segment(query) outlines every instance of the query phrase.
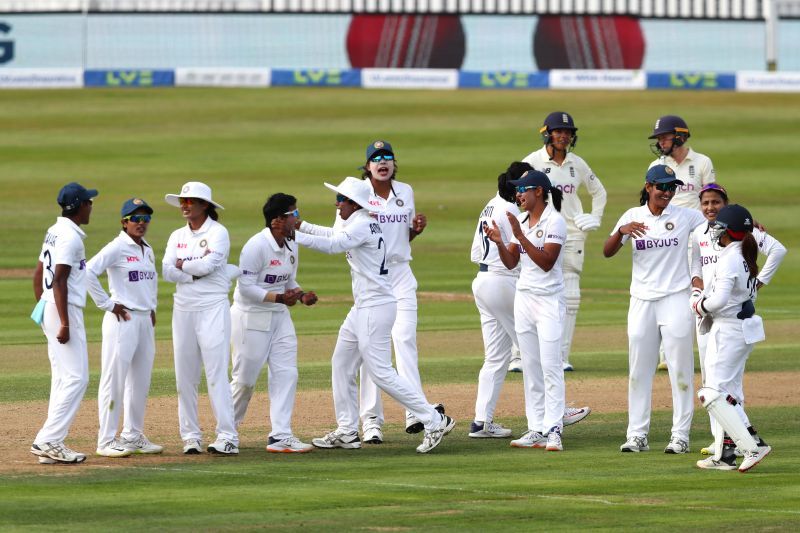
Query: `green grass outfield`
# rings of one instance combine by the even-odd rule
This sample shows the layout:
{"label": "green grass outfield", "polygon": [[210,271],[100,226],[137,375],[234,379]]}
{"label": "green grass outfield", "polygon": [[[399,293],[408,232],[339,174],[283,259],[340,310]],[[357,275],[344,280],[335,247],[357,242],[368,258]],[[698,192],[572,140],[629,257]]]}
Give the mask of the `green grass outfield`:
{"label": "green grass outfield", "polygon": [[[280,191],[296,195],[303,219],[325,224],[333,219],[333,196],[321,183],[357,174],[368,141],[384,137],[395,146],[401,178],[414,186],[418,211],[428,214],[429,228],[413,243],[414,269],[422,292],[419,324],[424,384],[474,387],[482,352],[477,311],[467,297],[475,268],[469,261],[469,248],[478,212],[495,190],[497,174],[541,145],[536,131],[545,114],[559,108],[572,113],[580,130],[577,148],[606,186],[610,197],[601,229],[588,239],[573,380],[600,381],[627,376],[625,326],[630,276],[630,252],[604,260],[601,245],[620,214],[637,204],[645,170],[652,159],[647,138],[658,115],[682,114],[692,129],[691,146],[713,159],[719,182],[790,250],[774,282],[761,293],[756,306],[767,323],[768,340],[755,348],[749,372],[798,372],[796,326],[800,280],[797,155],[800,132],[800,96],[716,92],[382,91],[315,89],[226,90],[170,89],[150,90],[0,91],[0,180],[4,226],[0,234],[0,411],[24,401],[46,401],[49,388],[48,364],[40,330],[27,318],[33,305],[30,279],[44,232],[59,212],[54,199],[61,185],[72,179],[100,190],[85,243],[89,257],[117,234],[120,203],[131,196],[142,196],[157,209],[148,237],[160,258],[170,232],[182,223],[179,212],[161,200],[187,180],[210,183],[232,241],[232,263],[246,240],[263,226],[260,208],[268,194]],[[237,459],[191,461],[183,458],[157,465],[131,459],[111,468],[39,468],[18,474],[0,474],[0,529],[122,530],[141,526],[165,529],[517,529],[526,527],[669,530],[695,528],[796,529],[800,520],[799,447],[800,404],[789,394],[785,405],[753,408],[750,415],[776,451],[750,474],[699,471],[692,466],[698,455],[670,457],[661,453],[671,414],[659,410],[653,419],[653,452],[632,456],[617,452],[625,431],[624,404],[613,412],[598,412],[566,433],[566,453],[551,454],[511,450],[505,441],[479,442],[466,438],[467,418],[460,419],[454,435],[429,457],[412,452],[419,440],[390,425],[387,445],[355,452],[318,450],[301,458],[267,455],[253,434]],[[322,298],[316,308],[292,310],[300,339],[300,391],[319,391],[329,388],[329,352],[348,306],[349,274],[344,258],[302,251],[299,281]],[[160,349],[154,373],[153,396],[174,395],[169,337],[171,287],[162,282],[157,333]],[[92,377],[86,401],[96,398],[101,314],[90,306],[86,314]],[[706,417],[700,410],[694,420],[693,449],[706,444]],[[42,421],[35,418],[22,427],[3,428],[7,435],[34,435]],[[526,423],[520,416],[502,420],[519,433]],[[91,443],[95,435],[71,435],[70,442]],[[518,375],[507,386],[520,387]]]}

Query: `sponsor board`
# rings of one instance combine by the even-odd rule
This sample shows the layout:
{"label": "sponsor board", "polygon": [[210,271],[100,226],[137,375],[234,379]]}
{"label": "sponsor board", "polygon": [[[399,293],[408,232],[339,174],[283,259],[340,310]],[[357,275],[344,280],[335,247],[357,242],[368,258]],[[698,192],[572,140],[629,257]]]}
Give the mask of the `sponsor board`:
{"label": "sponsor board", "polygon": [[123,70],[86,70],[84,73],[84,85],[88,87],[139,87],[174,86],[174,70],[126,69]]}
{"label": "sponsor board", "polygon": [[736,90],[743,92],[800,92],[800,72],[769,72],[747,71],[741,71],[736,73]]}
{"label": "sponsor board", "polygon": [[320,86],[343,87],[357,87],[361,86],[361,73],[359,69],[296,69],[292,70],[282,69],[275,69],[272,73],[272,86]]}
{"label": "sponsor board", "polygon": [[486,71],[482,72],[464,71],[459,71],[459,88],[515,89],[546,89],[549,84],[549,76],[547,71],[527,72],[499,71]]}
{"label": "sponsor board", "polygon": [[639,70],[571,70],[555,69],[550,71],[550,88],[557,89],[605,89],[628,90],[638,90],[646,88],[646,73]]}
{"label": "sponsor board", "polygon": [[736,85],[736,74],[728,73],[702,72],[649,72],[647,75],[647,89],[673,89],[696,90],[734,90]]}
{"label": "sponsor board", "polygon": [[361,86],[365,88],[421,89],[457,89],[459,80],[459,71],[454,69],[377,69],[369,68],[362,70]]}
{"label": "sponsor board", "polygon": [[269,87],[271,83],[271,70],[267,68],[211,68],[200,67],[196,68],[176,68],[175,73],[175,86],[228,87]]}
{"label": "sponsor board", "polygon": [[0,88],[75,88],[83,86],[83,69],[61,68],[42,69],[40,68],[4,68],[0,70]]}

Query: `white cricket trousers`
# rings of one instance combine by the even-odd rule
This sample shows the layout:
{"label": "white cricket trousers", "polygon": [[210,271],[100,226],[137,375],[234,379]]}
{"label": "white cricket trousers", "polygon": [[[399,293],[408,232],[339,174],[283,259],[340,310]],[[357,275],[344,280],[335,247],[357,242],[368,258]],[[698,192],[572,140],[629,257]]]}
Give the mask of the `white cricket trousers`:
{"label": "white cricket trousers", "polygon": [[694,404],[694,375],[692,338],[694,333],[694,322],[689,305],[689,290],[672,294],[656,300],[641,300],[631,296],[628,317],[629,354],[629,388],[628,393],[629,421],[626,438],[648,435],[650,422],[653,380],[659,360],[659,345],[663,344],[672,389],[673,411],[672,436],[688,442]]}
{"label": "white cricket trousers", "polygon": [[47,419],[35,438],[34,443],[38,445],[50,442],[63,442],[66,438],[72,423],[78,411],[89,380],[87,345],[83,317],[83,308],[67,304],[70,329],[70,340],[65,344],[59,343],[56,337],[60,328],[61,323],[55,303],[48,302],[45,307],[42,328],[48,340],[48,356],[51,368],[51,385]]}
{"label": "white cricket trousers", "polygon": [[358,409],[358,390],[356,379],[359,368],[362,364],[367,373],[378,387],[401,404],[424,424],[426,430],[434,430],[440,425],[442,418],[428,402],[421,389],[397,373],[391,363],[391,332],[396,316],[396,306],[393,302],[377,306],[360,308],[352,307],[340,329],[339,334],[332,358],[332,383],[335,411],[339,429],[348,432],[358,431],[359,414]]}
{"label": "white cricket trousers", "polygon": [[152,370],[155,353],[154,329],[149,311],[134,311],[128,310],[131,320],[118,320],[116,315],[110,312],[104,314],[102,325],[101,374],[98,392],[98,411],[99,417],[98,448],[105,446],[115,438],[121,413],[124,421],[121,437],[127,440],[134,440],[143,435],[145,409],[150,386]]}
{"label": "white cricket trousers", "polygon": [[[418,312],[416,292],[418,285],[408,262],[401,263],[391,263],[389,267],[389,277],[392,287],[392,291],[397,301],[397,315],[391,330],[397,373],[422,393],[422,387],[418,364],[417,334]],[[384,419],[382,400],[379,388],[371,378],[362,366],[361,372],[360,391],[360,412],[362,423],[371,418],[377,418],[379,424],[383,425]]]}
{"label": "white cricket trousers", "polygon": [[526,291],[517,291],[514,304],[515,328],[521,356],[525,402],[525,407],[529,430],[546,433],[555,426],[560,431],[563,427],[562,421],[565,409],[565,385],[561,354],[561,336],[566,307],[563,293],[552,295],[539,295]]}
{"label": "white cricket trousers", "polygon": [[516,344],[516,337],[514,317],[514,306],[517,277],[491,272],[479,272],[472,283],[472,290],[480,316],[485,358],[478,377],[478,388],[475,409],[475,421],[492,421],[497,403],[507,372],[508,365],[511,358],[512,345]]}
{"label": "white cricket trousers", "polygon": [[743,376],[747,360],[755,345],[745,343],[742,327],[742,320],[735,318],[715,318],[711,329],[707,335],[708,340],[705,357],[705,374],[704,386],[720,391],[725,395],[730,395],[737,400],[736,410],[746,427],[751,426],[743,407],[744,399],[742,389]]}
{"label": "white cricket trousers", "polygon": [[259,376],[265,364],[268,365],[268,391],[269,395],[271,431],[269,435],[278,441],[292,436],[291,421],[298,377],[297,362],[297,338],[289,310],[285,309],[272,312],[247,313],[237,305],[231,306],[231,328],[232,368],[231,389],[234,405],[235,422],[237,427],[244,418]]}
{"label": "white cricket trousers", "polygon": [[226,439],[238,445],[238,434],[235,427],[233,405],[228,375],[231,324],[229,305],[226,298],[212,307],[196,311],[173,310],[172,322],[174,355],[178,400],[178,415],[181,439],[185,441],[192,439],[202,440],[202,433],[198,419],[198,390],[201,374],[201,367],[205,367],[205,373],[212,410],[217,422],[215,430],[218,439]]}

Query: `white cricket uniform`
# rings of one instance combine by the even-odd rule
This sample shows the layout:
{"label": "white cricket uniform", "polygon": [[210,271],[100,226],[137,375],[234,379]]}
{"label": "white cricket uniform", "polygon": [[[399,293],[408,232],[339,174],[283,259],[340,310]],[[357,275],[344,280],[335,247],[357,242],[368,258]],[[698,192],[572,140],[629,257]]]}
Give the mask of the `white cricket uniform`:
{"label": "white cricket uniform", "polygon": [[584,243],[587,235],[575,225],[573,218],[584,213],[583,207],[578,192],[582,184],[592,198],[591,214],[601,221],[608,196],[601,182],[583,159],[572,153],[567,153],[565,160],[561,165],[551,160],[545,146],[527,156],[523,161],[546,174],[553,185],[563,192],[562,208],[560,212],[567,224],[567,240],[562,250],[566,305],[567,309],[563,324],[561,353],[563,362],[568,362],[580,299],[580,276],[582,272],[584,260]]}
{"label": "white cricket uniform", "polygon": [[[197,231],[193,231],[188,224],[174,231],[169,238],[162,265],[163,278],[167,281],[176,283],[172,324],[176,382],[178,391],[180,435],[183,440],[203,440],[198,418],[198,388],[200,381],[201,366],[205,368],[208,393],[217,422],[215,431],[218,439],[225,439],[238,445],[238,436],[234,420],[233,402],[228,377],[231,326],[228,296],[230,281],[226,268],[230,247],[229,237],[226,228],[209,217]],[[183,259],[182,270],[175,267],[177,259]]]}
{"label": "white cricket uniform", "polygon": [[737,318],[743,303],[755,298],[757,280],[749,277],[750,273],[741,253],[741,242],[732,242],[723,248],[719,255],[714,274],[710,284],[704,291],[706,298],[702,305],[714,319],[710,330],[705,360],[706,373],[704,385],[732,396],[738,401],[737,411],[745,426],[751,425],[742,407],[741,385],[746,362],[754,346],[753,340],[749,339],[746,330],[752,326],[761,333],[758,340],[763,340],[763,323],[758,315],[744,320]]}
{"label": "white cricket uniform", "polygon": [[[47,230],[39,257],[43,265],[42,299],[46,301],[42,326],[48,342],[48,356],[51,367],[51,385],[47,419],[34,440],[34,444],[61,443],[66,439],[70,427],[78,410],[89,380],[87,344],[83,318],[83,310],[86,299],[86,267],[84,241],[86,234],[73,221],[65,217],[58,217],[56,223]],[[55,303],[53,280],[56,267],[60,264],[71,267],[67,281],[70,340],[63,345],[57,339],[61,323]]]}
{"label": "white cricket uniform", "polygon": [[[545,273],[531,258],[513,235],[510,242],[519,246],[520,254],[520,275],[517,282],[514,309],[515,330],[522,358],[525,405],[528,429],[546,434],[552,428],[563,429],[562,419],[565,409],[565,386],[561,355],[561,332],[566,309],[562,268],[563,260],[561,253],[551,269]],[[548,204],[537,223],[530,227],[528,212],[519,213],[518,219],[526,237],[536,249],[543,249],[546,243],[555,243],[563,246],[567,238],[567,222],[552,205]]]}
{"label": "white cricket uniform", "polygon": [[292,436],[291,423],[298,377],[297,362],[297,338],[289,310],[287,305],[263,301],[268,293],[283,293],[287,290],[297,288],[296,276],[299,256],[296,244],[288,239],[281,247],[276,241],[268,227],[248,240],[241,251],[239,267],[242,272],[235,289],[231,313],[232,331],[231,338],[233,362],[231,388],[234,403],[235,421],[238,426],[243,419],[260,373],[266,363],[269,368],[268,379],[271,431],[269,435],[278,441]]}
{"label": "white cricket uniform", "polygon": [[716,181],[714,167],[710,158],[689,148],[686,157],[679,165],[672,156],[661,156],[649,164],[648,169],[658,165],[666,165],[674,171],[676,178],[684,182],[684,185],[679,185],[670,205],[700,210],[700,204],[699,193],[703,186]]}
{"label": "white cricket uniform", "polygon": [[[98,392],[98,412],[99,416],[98,449],[106,446],[115,438],[121,413],[124,421],[121,437],[126,440],[135,440],[144,435],[144,417],[155,352],[154,329],[151,317],[157,306],[157,294],[158,278],[153,250],[145,240],[141,246],[123,231],[87,263],[88,289],[96,305],[106,311],[102,324],[101,374]],[[111,312],[116,304],[120,304],[126,308],[131,318],[127,321],[119,319]],[[106,293],[98,278],[107,271],[110,296]]]}
{"label": "white cricket uniform", "polygon": [[512,345],[516,345],[517,341],[514,323],[514,304],[517,280],[519,276],[520,269],[519,265],[513,269],[509,269],[502,263],[496,245],[487,238],[483,225],[493,228],[492,222],[496,223],[500,230],[504,246],[508,245],[512,237],[512,228],[505,213],[509,212],[515,216],[519,215],[519,208],[513,203],[508,202],[496,194],[481,211],[473,239],[470,258],[478,267],[478,272],[472,283],[472,290],[480,316],[485,358],[479,374],[474,421],[492,421],[499,395],[507,373],[507,369],[511,356]]}
{"label": "white cricket uniform", "polygon": [[[373,191],[369,198],[370,205],[380,207],[382,211],[373,215],[381,226],[386,247],[386,267],[393,294],[397,301],[397,314],[391,333],[398,375],[402,376],[422,392],[422,386],[418,366],[418,355],[416,333],[418,319],[416,290],[418,286],[410,266],[411,257],[410,232],[416,215],[413,190],[407,183],[391,180],[392,188],[388,198],[384,199]],[[383,424],[384,420],[382,401],[379,389],[362,367],[360,385],[360,414],[362,423],[372,418],[377,419],[378,424]]]}
{"label": "white cricket uniform", "polygon": [[332,383],[335,409],[339,429],[348,432],[357,432],[359,419],[356,377],[362,361],[368,373],[378,387],[400,403],[423,423],[427,430],[434,430],[441,424],[442,418],[428,402],[421,390],[396,372],[391,363],[391,330],[395,321],[397,305],[386,266],[388,252],[381,226],[364,208],[355,212],[336,229],[318,226],[303,222],[296,236],[296,243],[329,254],[336,254],[344,252],[350,266],[354,304],[341,327],[332,358]]}
{"label": "white cricket uniform", "polygon": [[629,421],[627,437],[646,436],[649,430],[651,410],[652,385],[659,358],[659,345],[663,342],[672,390],[673,406],[672,436],[688,442],[693,409],[693,349],[692,344],[693,320],[689,305],[690,275],[686,252],[692,230],[706,221],[700,211],[673,206],[669,204],[660,216],[653,215],[647,205],[629,209],[620,217],[611,234],[615,234],[621,226],[634,221],[644,223],[647,227],[646,234],[640,238],[632,238],[628,235],[623,236],[622,243],[631,240],[632,256],[632,274],[628,320],[629,352]]}

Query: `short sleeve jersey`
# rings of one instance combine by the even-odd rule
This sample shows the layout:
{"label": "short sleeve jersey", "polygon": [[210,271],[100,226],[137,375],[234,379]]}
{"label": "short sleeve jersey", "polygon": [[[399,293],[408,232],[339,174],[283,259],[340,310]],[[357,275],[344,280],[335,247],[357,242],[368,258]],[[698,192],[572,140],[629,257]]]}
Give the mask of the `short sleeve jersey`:
{"label": "short sleeve jersey", "polygon": [[374,214],[376,220],[380,223],[382,230],[387,252],[387,260],[388,264],[407,262],[412,260],[409,236],[409,231],[413,224],[413,220],[416,215],[413,190],[408,184],[392,180],[392,189],[388,198],[384,199],[373,192],[370,197],[370,205],[381,207],[382,211]]}
{"label": "short sleeve jersey", "polygon": [[90,279],[96,279],[107,271],[110,299],[98,283],[90,282],[89,289],[97,306],[110,312],[116,302],[128,309],[139,311],[154,311],[157,306],[158,273],[156,269],[154,252],[145,240],[142,247],[123,231],[87,263]]}
{"label": "short sleeve jersey", "polygon": [[[561,253],[552,268],[547,272],[540,268],[528,255],[520,244],[518,239],[512,236],[510,242],[519,247],[521,268],[520,277],[517,283],[517,290],[542,295],[551,295],[563,292],[564,286],[562,269],[563,253]],[[517,217],[527,239],[538,249],[543,249],[546,243],[557,243],[563,246],[567,239],[567,229],[565,220],[549,203],[537,223],[530,227],[527,212],[522,212]]]}
{"label": "short sleeve jersey", "polygon": [[44,238],[39,258],[43,265],[43,290],[42,299],[51,303],[55,303],[55,298],[53,292],[53,281],[56,265],[62,264],[71,267],[67,280],[68,304],[80,307],[85,307],[87,286],[86,279],[86,261],[83,241],[87,236],[73,221],[65,217],[58,217],[56,223],[48,229]]}
{"label": "short sleeve jersey", "polygon": [[239,266],[241,273],[237,283],[233,298],[238,307],[244,311],[249,312],[285,310],[286,305],[263,301],[268,292],[282,293],[298,286],[295,280],[299,261],[297,246],[294,241],[286,240],[282,248],[276,241],[269,228],[265,228],[248,240],[241,251]]}
{"label": "short sleeve jersey", "polygon": [[515,216],[519,215],[519,209],[516,205],[501,198],[498,192],[487,204],[480,213],[471,248],[471,261],[476,264],[486,264],[489,272],[505,275],[519,276],[519,264],[513,269],[509,269],[505,266],[500,258],[496,244],[489,240],[483,227],[493,228],[492,221],[500,228],[503,244],[507,246],[513,236],[511,226],[506,215],[507,211]]}
{"label": "short sleeve jersey", "polygon": [[661,156],[650,164],[649,168],[658,165],[666,165],[672,169],[679,180],[683,181],[685,185],[679,186],[672,200],[671,205],[700,210],[699,192],[703,186],[716,181],[714,168],[710,158],[689,148],[686,158],[679,164],[670,156]]}

